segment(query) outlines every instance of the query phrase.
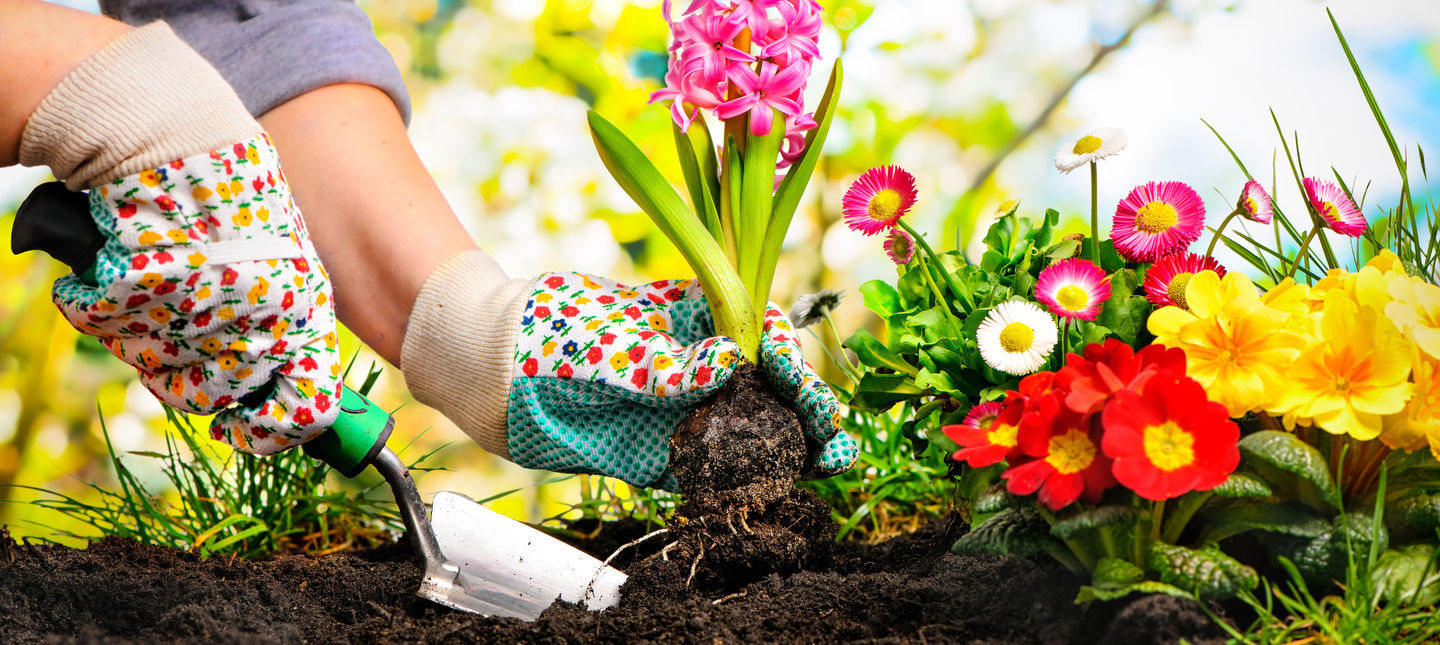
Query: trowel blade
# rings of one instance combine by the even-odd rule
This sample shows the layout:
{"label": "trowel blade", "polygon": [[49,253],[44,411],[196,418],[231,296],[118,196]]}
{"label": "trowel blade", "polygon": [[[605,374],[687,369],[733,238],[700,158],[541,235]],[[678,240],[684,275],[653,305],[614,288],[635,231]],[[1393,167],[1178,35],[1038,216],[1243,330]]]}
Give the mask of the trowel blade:
{"label": "trowel blade", "polygon": [[445,491],[436,494],[432,503],[431,526],[448,566],[430,567],[419,594],[444,605],[483,614],[534,620],[557,598],[598,610],[613,606],[620,598],[619,588],[627,579],[623,573],[545,533],[483,507],[462,494]]}

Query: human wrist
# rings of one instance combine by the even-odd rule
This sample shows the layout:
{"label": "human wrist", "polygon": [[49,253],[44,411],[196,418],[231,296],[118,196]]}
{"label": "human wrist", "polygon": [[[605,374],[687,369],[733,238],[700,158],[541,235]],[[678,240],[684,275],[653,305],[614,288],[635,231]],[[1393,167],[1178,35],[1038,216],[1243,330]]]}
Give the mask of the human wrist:
{"label": "human wrist", "polygon": [[175,36],[164,23],[155,23],[122,34],[71,71],[43,100],[29,118],[20,139],[19,162],[25,165],[46,165],[72,189],[84,189],[257,135],[262,129],[246,111],[230,87],[207,62]]}
{"label": "human wrist", "polygon": [[514,369],[514,353],[521,315],[533,280],[509,278],[493,259],[477,249],[458,253],[435,269],[422,287],[411,310],[402,347],[401,366],[408,387],[417,400],[437,409],[486,450],[509,460],[506,433],[507,400]]}

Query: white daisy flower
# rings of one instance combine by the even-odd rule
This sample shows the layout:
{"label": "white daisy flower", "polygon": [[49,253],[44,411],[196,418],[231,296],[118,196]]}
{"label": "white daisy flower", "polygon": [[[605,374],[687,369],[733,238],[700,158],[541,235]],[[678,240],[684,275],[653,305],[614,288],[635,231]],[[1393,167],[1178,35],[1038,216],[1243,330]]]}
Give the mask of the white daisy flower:
{"label": "white daisy flower", "polygon": [[1029,301],[1012,300],[1001,303],[992,309],[978,328],[977,341],[982,357],[988,365],[997,370],[1016,376],[1026,375],[1037,370],[1045,363],[1058,340],[1058,330],[1054,320],[1037,305]]}
{"label": "white daisy flower", "polygon": [[1088,163],[1100,160],[1118,153],[1125,149],[1127,142],[1125,133],[1118,128],[1100,127],[1092,130],[1077,140],[1063,145],[1057,152],[1054,159],[1054,165],[1061,173],[1067,173]]}

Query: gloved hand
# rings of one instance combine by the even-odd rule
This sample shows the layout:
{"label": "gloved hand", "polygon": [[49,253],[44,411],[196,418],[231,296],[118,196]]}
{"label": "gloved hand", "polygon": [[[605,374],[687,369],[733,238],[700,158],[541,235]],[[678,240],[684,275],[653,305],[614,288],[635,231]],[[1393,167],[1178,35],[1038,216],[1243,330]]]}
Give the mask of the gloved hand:
{"label": "gloved hand", "polygon": [[[682,419],[705,398],[726,384],[738,366],[739,351],[731,338],[716,336],[705,297],[695,280],[661,281],[634,287],[576,273],[549,273],[537,279],[521,316],[507,414],[507,442],[510,457],[520,465],[557,471],[607,474],[637,485],[675,488],[667,473],[670,438]],[[793,329],[778,308],[771,306],[765,314],[760,362],[780,394],[793,402],[814,449],[810,473],[824,477],[848,469],[858,455],[856,442],[839,429],[838,403],[830,390],[803,359]]]}
{"label": "gloved hand", "polygon": [[[104,240],[92,266],[93,283],[70,274],[54,284],[53,299],[75,329],[98,338],[107,349],[139,371],[142,383],[163,402],[188,413],[215,414],[210,435],[249,453],[268,454],[308,441],[328,428],[338,413],[340,369],[329,283],[293,202],[271,142],[214,70],[160,23],[125,34],[86,61],[54,90],[31,118],[22,142],[22,162],[47,164],[73,189],[88,188],[90,213]],[[104,120],[88,107],[121,95],[131,97]],[[154,60],[167,61],[159,71],[152,69]]]}

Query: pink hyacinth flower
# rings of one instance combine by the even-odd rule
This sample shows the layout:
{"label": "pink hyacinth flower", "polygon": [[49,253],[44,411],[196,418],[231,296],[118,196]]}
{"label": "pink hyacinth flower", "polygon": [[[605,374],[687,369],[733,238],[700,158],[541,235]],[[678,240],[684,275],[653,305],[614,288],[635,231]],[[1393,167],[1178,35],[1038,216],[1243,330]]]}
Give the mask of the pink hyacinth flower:
{"label": "pink hyacinth flower", "polygon": [[1137,262],[1152,262],[1164,256],[1185,250],[1199,238],[1204,228],[1205,207],[1199,195],[1185,183],[1176,181],[1158,182],[1151,181],[1134,189],[1118,203],[1111,230],[1111,238],[1117,253],[1127,260]]}
{"label": "pink hyacinth flower", "polygon": [[1302,181],[1309,202],[1326,226],[1332,230],[1347,236],[1362,237],[1367,225],[1363,215],[1350,197],[1334,182],[1308,177]]}
{"label": "pink hyacinth flower", "polygon": [[720,16],[693,15],[684,19],[680,26],[689,42],[682,54],[686,64],[692,64],[698,59],[704,71],[704,77],[708,80],[723,80],[730,65],[735,62],[749,63],[755,61],[754,55],[734,47],[734,38],[743,30],[744,26]]}
{"label": "pink hyacinth flower", "polygon": [[887,165],[870,169],[860,176],[847,191],[842,200],[842,210],[846,223],[851,229],[868,236],[895,228],[900,220],[916,202],[917,194],[914,176],[898,166]]}
{"label": "pink hyacinth flower", "polygon": [[822,23],[822,15],[807,2],[796,5],[789,2],[782,2],[777,5],[778,15],[770,27],[767,39],[762,48],[762,57],[770,58],[783,65],[803,60],[807,61],[820,57],[817,39]]}
{"label": "pink hyacinth flower", "polygon": [[756,136],[768,135],[772,127],[773,111],[777,110],[786,115],[795,115],[801,111],[801,106],[788,96],[803,86],[809,71],[806,66],[797,64],[782,68],[770,62],[761,62],[758,75],[749,65],[737,64],[730,67],[729,76],[732,86],[744,93],[740,97],[721,103],[716,109],[716,116],[725,120],[750,112],[750,133]]}
{"label": "pink hyacinth flower", "polygon": [[1077,258],[1069,258],[1044,269],[1039,275],[1035,288],[1035,297],[1056,315],[1065,318],[1093,321],[1098,315],[1104,302],[1111,297],[1111,288],[1104,271],[1088,260]]}

